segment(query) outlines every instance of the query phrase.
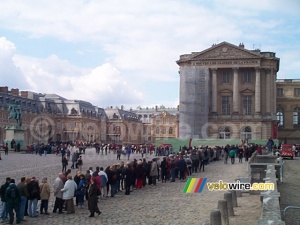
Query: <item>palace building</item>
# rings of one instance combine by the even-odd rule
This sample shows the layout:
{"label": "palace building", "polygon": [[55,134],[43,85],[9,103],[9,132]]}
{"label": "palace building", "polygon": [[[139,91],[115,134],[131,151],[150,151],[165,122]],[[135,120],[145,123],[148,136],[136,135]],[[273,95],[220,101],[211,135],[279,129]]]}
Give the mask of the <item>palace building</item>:
{"label": "palace building", "polygon": [[125,110],[123,106],[117,107],[100,108],[88,102],[80,100],[69,100],[56,94],[44,94],[27,91],[20,91],[16,88],[0,87],[0,141],[6,140],[6,128],[16,122],[8,119],[9,115],[8,107],[12,104],[17,104],[22,113],[22,129],[24,129],[24,140],[26,144],[66,141],[75,141],[122,144],[152,144],[159,140],[163,143],[171,139],[220,140],[225,139],[230,140],[254,142],[271,138],[288,143],[300,143],[300,80],[294,79],[277,79],[277,73],[279,69],[279,61],[274,52],[263,52],[259,49],[249,50],[243,44],[235,45],[226,42],[222,42],[200,52],[182,55],[178,61],[180,77],[179,106],[175,108],[168,108],[162,105],[150,108],[141,108]]}
{"label": "palace building", "polygon": [[257,49],[253,50],[247,50],[243,44],[235,45],[226,42],[222,42],[200,52],[193,52],[190,54],[181,55],[177,63],[179,65],[180,81],[179,125],[179,137],[183,138],[214,139],[238,139],[247,140],[252,139],[256,140],[261,139],[276,138],[277,133],[276,100],[276,83],[277,73],[279,69],[279,61],[274,52],[263,52]]}

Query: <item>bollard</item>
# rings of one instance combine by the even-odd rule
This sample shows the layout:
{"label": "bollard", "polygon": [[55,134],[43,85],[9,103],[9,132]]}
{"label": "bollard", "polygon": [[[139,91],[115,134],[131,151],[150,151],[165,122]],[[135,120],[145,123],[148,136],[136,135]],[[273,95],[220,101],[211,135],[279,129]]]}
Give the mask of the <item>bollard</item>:
{"label": "bollard", "polygon": [[232,199],[232,193],[228,191],[224,193],[224,198],[227,202],[228,216],[234,216],[233,206]]}
{"label": "bollard", "polygon": [[211,209],[210,218],[210,224],[213,225],[222,225],[221,220],[221,213],[219,209],[213,209],[212,211]]}
{"label": "bollard", "polygon": [[229,219],[228,214],[227,201],[225,200],[219,200],[218,203],[218,209],[219,209],[221,213],[221,217],[222,225],[229,225]]}
{"label": "bollard", "polygon": [[238,206],[237,202],[237,198],[236,191],[234,190],[231,191],[232,195],[232,199],[233,207],[237,207]]}
{"label": "bollard", "polygon": [[242,197],[242,191],[239,190],[237,191],[236,192],[237,197]]}

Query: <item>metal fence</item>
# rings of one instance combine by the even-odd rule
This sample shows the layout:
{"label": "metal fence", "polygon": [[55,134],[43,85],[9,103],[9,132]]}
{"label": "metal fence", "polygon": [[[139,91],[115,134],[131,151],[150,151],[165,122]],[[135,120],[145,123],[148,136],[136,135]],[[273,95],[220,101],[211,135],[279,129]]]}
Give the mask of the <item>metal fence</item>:
{"label": "metal fence", "polygon": [[283,220],[284,220],[286,225],[300,225],[300,206],[287,206],[283,211]]}

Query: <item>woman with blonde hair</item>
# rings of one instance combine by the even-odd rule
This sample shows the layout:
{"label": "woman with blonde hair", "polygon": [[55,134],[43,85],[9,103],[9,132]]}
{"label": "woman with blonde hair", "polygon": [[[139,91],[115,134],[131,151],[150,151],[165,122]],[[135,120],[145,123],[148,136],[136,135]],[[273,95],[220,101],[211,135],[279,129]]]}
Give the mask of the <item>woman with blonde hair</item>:
{"label": "woman with blonde hair", "polygon": [[[50,187],[48,183],[47,182],[47,178],[43,178],[41,183],[39,187],[40,187],[40,195],[41,201],[40,210],[40,214],[42,214],[49,215],[48,210],[48,204],[50,196]],[[44,213],[43,211],[44,209]]]}

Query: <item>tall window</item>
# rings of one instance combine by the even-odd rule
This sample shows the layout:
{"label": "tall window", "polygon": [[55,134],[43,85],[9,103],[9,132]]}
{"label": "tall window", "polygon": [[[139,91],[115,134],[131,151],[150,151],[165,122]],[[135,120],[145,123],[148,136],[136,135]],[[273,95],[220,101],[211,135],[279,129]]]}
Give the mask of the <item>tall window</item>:
{"label": "tall window", "polygon": [[156,127],[155,132],[157,134],[159,134],[159,127]]}
{"label": "tall window", "polygon": [[166,128],[164,126],[162,129],[162,134],[166,134]]}
{"label": "tall window", "polygon": [[230,81],[230,75],[229,71],[224,71],[222,75],[222,82],[225,83],[229,83]]}
{"label": "tall window", "polygon": [[251,110],[252,102],[252,96],[243,96],[243,114],[246,115],[251,115],[251,111],[252,109]]}
{"label": "tall window", "polygon": [[221,103],[222,101],[222,114],[225,115],[230,115],[230,97],[228,96],[222,96]]}
{"label": "tall window", "polygon": [[276,115],[277,117],[278,122],[279,120],[278,126],[283,127],[284,123],[284,112],[282,108],[278,108],[277,111]]}
{"label": "tall window", "polygon": [[284,97],[283,88],[277,88],[277,97]]}
{"label": "tall window", "polygon": [[251,83],[251,75],[250,71],[245,71],[243,74],[243,82],[246,83]]}
{"label": "tall window", "polygon": [[155,123],[156,121],[156,125],[159,125],[160,120],[158,119],[160,118],[156,118]]}
{"label": "tall window", "polygon": [[161,119],[163,120],[162,123],[165,124],[166,124],[166,118]]}
{"label": "tall window", "polygon": [[300,108],[298,107],[294,109],[293,116],[293,125],[296,126],[300,125],[299,123],[300,119],[299,121],[300,117]]}
{"label": "tall window", "polygon": [[251,127],[247,126],[245,127],[243,127],[241,131],[241,139],[243,140],[247,140],[252,139],[252,131]]}
{"label": "tall window", "polygon": [[228,127],[221,127],[219,131],[219,138],[222,139],[230,139],[231,135],[230,128]]}
{"label": "tall window", "polygon": [[294,91],[294,97],[300,97],[300,88],[295,88]]}
{"label": "tall window", "polygon": [[172,135],[173,133],[173,128],[171,127],[169,127],[169,134]]}

